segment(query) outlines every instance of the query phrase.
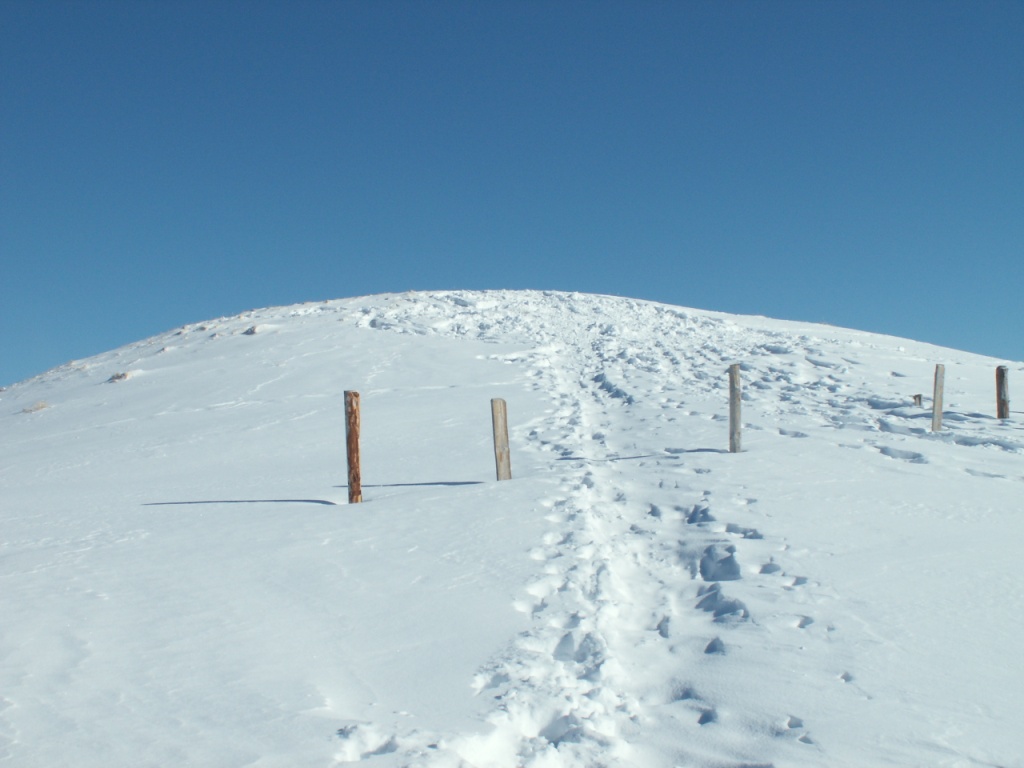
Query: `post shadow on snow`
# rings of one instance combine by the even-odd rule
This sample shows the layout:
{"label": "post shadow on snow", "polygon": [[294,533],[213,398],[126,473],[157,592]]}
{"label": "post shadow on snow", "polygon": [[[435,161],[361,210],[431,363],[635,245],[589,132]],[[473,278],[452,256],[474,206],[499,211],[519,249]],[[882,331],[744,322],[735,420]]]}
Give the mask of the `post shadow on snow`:
{"label": "post shadow on snow", "polygon": [[644,459],[654,458],[669,459],[678,459],[682,454],[695,453],[716,453],[723,454],[729,451],[722,449],[705,448],[687,449],[682,449],[672,448],[663,453],[646,454],[631,456],[614,456],[599,458],[594,458],[581,456],[569,455],[560,456],[557,460],[562,461],[607,462],[613,462]]}
{"label": "post shadow on snow", "polygon": [[[204,505],[226,504],[262,504],[266,503],[283,504],[311,504],[337,506],[337,502],[319,499],[222,499],[218,500],[190,500],[153,502],[143,503],[142,506]],[[363,484],[363,488],[413,487],[426,486],[459,486],[483,484],[482,481],[439,481],[437,482],[375,484]],[[348,485],[338,485],[333,488],[348,488]]]}
{"label": "post shadow on snow", "polygon": [[235,499],[233,500],[199,500],[177,501],[155,502],[143,503],[142,506],[199,505],[224,504],[259,504],[266,503],[285,504],[294,503],[328,505],[336,505],[336,503],[328,500],[312,499]]}
{"label": "post shadow on snow", "polygon": [[675,455],[693,453],[711,453],[726,454],[731,452],[726,449],[706,448],[685,449],[671,448],[666,450],[666,452],[671,455]]}
{"label": "post shadow on snow", "polygon": [[[368,484],[362,483],[361,488],[379,488],[402,487],[448,486],[459,486],[483,484],[483,481],[436,481],[434,482],[402,483]],[[338,485],[332,487],[339,488],[348,488],[348,484]]]}
{"label": "post shadow on snow", "polygon": [[[950,418],[954,420],[961,419],[973,419],[991,421],[998,421],[1000,422],[1007,421],[1007,419],[1001,419],[997,416],[989,413],[964,413],[943,411],[944,418]],[[1010,413],[1022,414],[1024,411],[1017,411],[1011,410]],[[926,417],[931,414],[925,414]]]}
{"label": "post shadow on snow", "polygon": [[[965,413],[963,412],[943,409],[942,414],[943,420],[952,421],[961,421],[976,420],[994,422],[1003,422],[1008,419],[1001,419],[991,413],[969,412]],[[929,420],[933,417],[930,409],[919,413],[901,413],[899,409],[892,409],[889,414],[903,418],[921,420]],[[1017,411],[1011,410],[1010,414],[1024,414],[1024,411]]]}

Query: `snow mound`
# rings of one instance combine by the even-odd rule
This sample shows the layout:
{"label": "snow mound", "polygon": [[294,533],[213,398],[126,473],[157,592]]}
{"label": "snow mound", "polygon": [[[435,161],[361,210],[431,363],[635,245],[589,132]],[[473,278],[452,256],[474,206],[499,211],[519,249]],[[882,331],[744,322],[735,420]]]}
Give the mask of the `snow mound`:
{"label": "snow mound", "polygon": [[[1001,361],[905,340],[831,327],[721,314],[615,297],[532,291],[455,291],[376,296],[266,309],[192,325],[48,372],[0,392],[0,576],[0,764],[271,766],[699,766],[1021,765],[1024,675],[1016,657],[1024,627],[1024,595],[1017,570],[1024,474],[1024,428],[994,417],[994,366]],[[361,391],[364,504],[346,505],[343,390]],[[489,411],[492,396],[508,400],[513,481],[495,482]],[[728,453],[728,365],[743,369],[743,453]],[[944,429],[931,432],[930,388],[935,363],[946,364]]]}

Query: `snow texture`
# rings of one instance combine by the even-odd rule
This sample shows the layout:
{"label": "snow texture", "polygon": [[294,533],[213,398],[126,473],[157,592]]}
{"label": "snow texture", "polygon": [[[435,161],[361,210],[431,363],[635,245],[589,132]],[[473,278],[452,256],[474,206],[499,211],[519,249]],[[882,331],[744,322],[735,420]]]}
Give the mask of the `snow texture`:
{"label": "snow texture", "polygon": [[[564,293],[458,291],[377,296],[255,311],[187,327],[58,369],[0,392],[0,764],[15,766],[338,766],[453,768],[853,766],[1021,766],[1024,753],[1024,587],[1018,567],[1024,528],[1024,432],[1018,418],[994,419],[994,367],[1002,361],[900,339],[823,326],[713,313],[619,298]],[[346,505],[343,390],[362,393],[364,504]],[[513,481],[495,482],[488,401],[508,400]],[[728,365],[743,366],[743,453],[728,454]],[[931,432],[930,391],[934,364],[946,364],[944,429]]]}

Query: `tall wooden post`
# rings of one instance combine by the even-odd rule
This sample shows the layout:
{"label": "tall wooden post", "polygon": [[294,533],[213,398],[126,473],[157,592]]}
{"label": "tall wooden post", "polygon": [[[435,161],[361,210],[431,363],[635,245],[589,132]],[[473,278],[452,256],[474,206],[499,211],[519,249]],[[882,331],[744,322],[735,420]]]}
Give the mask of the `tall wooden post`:
{"label": "tall wooden post", "polygon": [[932,432],[941,431],[942,425],[944,384],[944,370],[945,368],[943,364],[937,364],[935,370],[933,398],[933,403]]}
{"label": "tall wooden post", "polygon": [[1002,419],[1008,419],[1010,416],[1010,407],[1008,389],[1008,366],[998,366],[996,370],[997,412],[997,418]]}
{"label": "tall wooden post", "polygon": [[729,451],[735,453],[741,451],[741,391],[740,364],[732,364],[729,369]]}
{"label": "tall wooden post", "polygon": [[492,423],[496,471],[497,480],[511,480],[510,454],[507,421],[507,407],[504,399],[496,398],[491,400]]}
{"label": "tall wooden post", "polygon": [[357,391],[345,391],[346,427],[346,439],[348,470],[348,500],[350,504],[362,502],[359,440],[360,436],[360,397]]}

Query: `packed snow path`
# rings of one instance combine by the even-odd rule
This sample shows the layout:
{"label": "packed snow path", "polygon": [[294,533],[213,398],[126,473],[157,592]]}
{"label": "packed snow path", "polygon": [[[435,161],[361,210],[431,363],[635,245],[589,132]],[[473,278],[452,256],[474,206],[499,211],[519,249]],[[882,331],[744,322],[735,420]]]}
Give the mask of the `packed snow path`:
{"label": "packed snow path", "polygon": [[[445,475],[442,483],[394,482],[338,525],[385,548],[370,518],[409,505],[442,522],[431,534],[410,527],[388,534],[387,552],[405,559],[438,542],[439,563],[456,569],[433,603],[414,605],[401,581],[410,564],[361,562],[358,590],[393,581],[394,634],[411,621],[417,633],[443,635],[447,651],[418,650],[413,643],[380,637],[382,661],[368,660],[354,623],[332,638],[326,621],[304,642],[314,655],[348,644],[364,666],[334,672],[337,695],[295,726],[332,735],[324,762],[364,762],[369,766],[704,766],[1021,765],[1024,675],[1018,664],[1024,602],[1016,562],[1024,484],[1024,431],[990,416],[992,360],[911,342],[832,328],[715,314],[611,297],[532,292],[453,292],[376,297],[264,311],[201,326],[201,334],[248,335],[280,352],[288,324],[333,322],[332,335],[349,347],[344,383],[318,365],[311,392],[297,394],[287,374],[308,356],[330,358],[323,346],[292,343],[274,372],[209,402],[219,408],[249,407],[345,388],[363,389],[365,406],[378,402],[377,425],[438,445],[429,424],[450,388],[480,398],[508,395],[513,429],[513,483],[461,488],[477,471]],[[727,454],[727,366],[740,362],[744,379],[744,453]],[[935,362],[947,363],[947,430],[930,433],[930,411],[910,405],[912,393],[927,392]],[[286,743],[239,761],[237,752],[180,753],[197,764],[289,765]],[[303,568],[302,591],[327,617],[354,598]],[[33,402],[73,369],[4,392],[21,424],[34,417]],[[169,345],[162,337],[135,347],[121,388],[144,382],[151,355]],[[287,415],[283,407],[260,416],[265,429],[321,412],[316,407]],[[32,753],[10,725],[8,755],[14,761]],[[208,476],[197,501],[229,503]],[[395,390],[396,368],[415,368],[415,385]],[[444,602],[471,582],[480,603]],[[292,501],[333,501],[331,494],[295,489]],[[505,633],[470,672],[463,663]],[[368,446],[371,459],[383,465],[394,450]],[[299,532],[289,532],[289,545],[312,555]],[[509,371],[500,392],[492,364]],[[477,714],[456,702],[461,685]],[[283,497],[267,487],[249,500]],[[244,640],[241,620],[223,625]],[[87,363],[99,376],[113,360]],[[432,691],[442,715],[427,712]],[[456,354],[452,339],[479,361]],[[319,536],[315,519],[300,526]],[[400,412],[387,423],[384,404]]]}

